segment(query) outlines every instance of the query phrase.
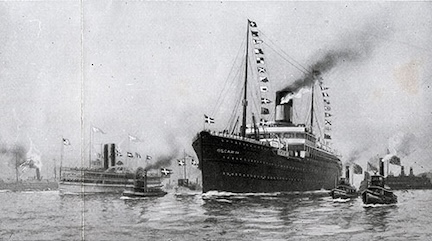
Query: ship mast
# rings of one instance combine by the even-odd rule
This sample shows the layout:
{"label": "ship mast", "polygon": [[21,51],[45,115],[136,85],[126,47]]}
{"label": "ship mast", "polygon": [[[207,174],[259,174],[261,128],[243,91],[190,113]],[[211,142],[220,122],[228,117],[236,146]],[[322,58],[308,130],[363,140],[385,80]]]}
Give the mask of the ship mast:
{"label": "ship mast", "polygon": [[311,133],[313,133],[313,120],[314,104],[314,84],[312,84],[311,91],[312,92],[311,95],[311,121],[310,123]]}
{"label": "ship mast", "polygon": [[248,56],[249,36],[249,30],[250,22],[248,19],[247,24],[247,31],[246,50],[245,67],[245,71],[244,90],[244,94],[242,103],[243,107],[242,125],[241,128],[241,136],[244,137],[246,136],[246,120],[247,102],[247,80],[248,60]]}

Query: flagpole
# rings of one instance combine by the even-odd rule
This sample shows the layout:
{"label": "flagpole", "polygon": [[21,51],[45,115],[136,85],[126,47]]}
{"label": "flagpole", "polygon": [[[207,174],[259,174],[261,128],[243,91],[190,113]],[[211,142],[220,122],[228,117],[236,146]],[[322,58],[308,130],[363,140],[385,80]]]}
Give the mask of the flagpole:
{"label": "flagpole", "polygon": [[184,149],[184,178],[187,179],[186,168],[186,154]]}
{"label": "flagpole", "polygon": [[62,135],[61,143],[62,141],[61,146],[61,152],[60,165],[59,174],[59,178],[61,181],[61,176],[62,164],[63,160],[64,146],[64,141],[63,141],[64,139]]}
{"label": "flagpole", "polygon": [[92,145],[91,147],[92,143],[92,125],[90,125],[90,138],[89,145],[90,143],[89,150],[89,168],[91,168],[91,153]]}

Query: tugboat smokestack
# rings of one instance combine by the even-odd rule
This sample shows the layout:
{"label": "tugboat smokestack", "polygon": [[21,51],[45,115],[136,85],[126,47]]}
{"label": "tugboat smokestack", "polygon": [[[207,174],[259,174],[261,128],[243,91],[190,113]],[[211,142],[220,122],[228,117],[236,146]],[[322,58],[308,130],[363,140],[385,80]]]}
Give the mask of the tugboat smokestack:
{"label": "tugboat smokestack", "polygon": [[380,158],[379,163],[379,174],[382,176],[384,176],[384,161],[383,163],[382,158]]}

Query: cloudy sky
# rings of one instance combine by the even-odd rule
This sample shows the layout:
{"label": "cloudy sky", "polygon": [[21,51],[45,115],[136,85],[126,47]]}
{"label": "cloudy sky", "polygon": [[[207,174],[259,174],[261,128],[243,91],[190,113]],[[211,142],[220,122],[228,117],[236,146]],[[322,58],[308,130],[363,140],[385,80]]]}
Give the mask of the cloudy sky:
{"label": "cloudy sky", "polygon": [[[18,144],[30,150],[30,142],[41,152],[45,175],[49,176],[55,161],[59,162],[62,136],[70,140],[71,145],[64,148],[64,164],[70,166],[88,163],[90,133],[91,126],[98,127],[107,134],[93,133],[93,155],[99,150],[98,145],[110,142],[119,144],[123,151],[129,150],[156,157],[163,155],[181,156],[183,152],[193,154],[191,143],[194,135],[203,128],[203,113],[214,115],[216,119],[215,128],[225,126],[231,113],[223,108],[220,114],[215,113],[215,106],[234,61],[245,38],[246,19],[254,20],[263,34],[297,62],[308,69],[326,54],[349,50],[355,57],[341,61],[323,76],[332,101],[332,129],[333,147],[339,150],[344,161],[354,160],[364,166],[371,157],[384,154],[387,148],[401,156],[403,165],[413,166],[415,173],[432,170],[431,131],[432,133],[431,46],[432,3],[426,2],[273,2],[259,1],[215,2],[85,1],[7,1],[0,4],[0,104],[3,115],[0,116],[0,143],[6,149]],[[302,76],[292,65],[283,70],[280,62],[270,76],[275,88],[284,88]],[[139,137],[143,142],[128,143],[128,135]],[[7,165],[11,158],[9,154],[2,154],[2,165]]]}

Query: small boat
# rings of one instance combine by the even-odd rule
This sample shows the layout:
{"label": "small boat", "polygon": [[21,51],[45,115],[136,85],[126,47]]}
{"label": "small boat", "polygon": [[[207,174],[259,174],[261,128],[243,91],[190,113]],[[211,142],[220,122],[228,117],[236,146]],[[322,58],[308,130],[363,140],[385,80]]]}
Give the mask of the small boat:
{"label": "small boat", "polygon": [[347,199],[356,198],[360,195],[359,194],[357,190],[354,186],[350,185],[348,181],[347,182],[345,178],[341,178],[336,188],[332,189],[330,193],[333,199]]}
{"label": "small boat", "polygon": [[397,203],[397,197],[390,188],[385,185],[384,173],[383,169],[384,169],[383,163],[380,159],[380,169],[378,175],[372,175],[371,178],[370,183],[366,189],[362,193],[362,200],[365,205],[371,204],[392,204]]}
{"label": "small boat", "polygon": [[125,190],[123,193],[123,196],[128,197],[154,197],[163,196],[168,193],[162,190],[161,177],[156,175],[148,175],[146,170],[142,168],[138,168],[135,175],[135,179],[133,187],[129,190]]}

